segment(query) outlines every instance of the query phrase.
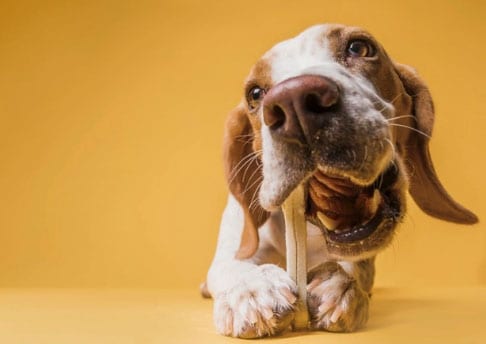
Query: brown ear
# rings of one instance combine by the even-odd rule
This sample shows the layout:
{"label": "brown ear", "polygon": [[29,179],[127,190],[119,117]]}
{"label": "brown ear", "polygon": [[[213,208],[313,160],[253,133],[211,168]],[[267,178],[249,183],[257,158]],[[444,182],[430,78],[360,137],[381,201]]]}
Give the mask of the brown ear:
{"label": "brown ear", "polygon": [[432,99],[427,87],[412,68],[404,65],[396,64],[395,68],[404,86],[406,92],[412,99],[412,111],[415,118],[416,128],[419,131],[412,131],[407,142],[407,158],[406,162],[410,176],[410,185],[409,190],[417,205],[426,213],[437,218],[448,221],[465,224],[472,224],[478,221],[476,215],[459,204],[449,195],[439,180],[434,168],[429,151],[429,142],[433,127],[434,119],[434,109]]}
{"label": "brown ear", "polygon": [[230,191],[242,207],[244,214],[244,227],[242,233],[240,246],[235,258],[244,259],[251,257],[258,248],[259,239],[258,234],[258,228],[267,220],[269,213],[262,208],[258,201],[258,192],[262,177],[261,164],[259,158],[253,149],[253,141],[254,137],[252,128],[246,112],[246,108],[242,103],[230,113],[225,126],[224,147],[223,153],[225,173]]}

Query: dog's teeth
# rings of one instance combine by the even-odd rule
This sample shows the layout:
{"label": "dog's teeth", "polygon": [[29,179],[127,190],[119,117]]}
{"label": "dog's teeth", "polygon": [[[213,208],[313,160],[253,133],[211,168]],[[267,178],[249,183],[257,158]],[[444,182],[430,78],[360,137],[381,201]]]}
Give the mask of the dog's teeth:
{"label": "dog's teeth", "polygon": [[338,227],[339,223],[339,221],[334,220],[328,217],[324,214],[322,212],[318,211],[317,214],[317,216],[321,222],[328,230],[333,231]]}

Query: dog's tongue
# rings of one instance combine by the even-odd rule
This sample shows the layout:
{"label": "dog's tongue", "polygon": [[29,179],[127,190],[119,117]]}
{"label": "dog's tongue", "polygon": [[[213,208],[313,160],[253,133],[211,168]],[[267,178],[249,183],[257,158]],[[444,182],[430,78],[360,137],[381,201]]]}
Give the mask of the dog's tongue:
{"label": "dog's tongue", "polygon": [[365,187],[359,186],[344,178],[329,176],[318,170],[309,180],[309,214],[317,217],[328,230],[341,230],[365,223],[371,219],[375,214],[381,201],[381,196],[380,191],[372,187]]}

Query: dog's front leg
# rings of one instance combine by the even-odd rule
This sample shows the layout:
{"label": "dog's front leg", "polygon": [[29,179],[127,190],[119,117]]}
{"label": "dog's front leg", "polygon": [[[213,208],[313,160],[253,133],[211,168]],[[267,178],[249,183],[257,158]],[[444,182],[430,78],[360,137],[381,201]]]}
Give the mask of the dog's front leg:
{"label": "dog's front leg", "polygon": [[368,318],[369,298],[374,276],[374,259],[370,259],[354,263],[344,262],[340,263],[334,262],[328,262],[321,265],[309,272],[308,279],[308,303],[312,328],[318,330],[323,330],[335,332],[350,332],[360,328],[366,324]]}
{"label": "dog's front leg", "polygon": [[230,195],[222,220],[216,253],[208,274],[207,284],[209,292],[214,300],[214,320],[217,331],[225,335],[244,338],[253,338],[271,335],[281,332],[287,328],[293,319],[293,313],[296,301],[296,286],[285,271],[276,265],[270,264],[257,265],[248,260],[244,261],[235,259],[235,255],[239,247],[244,218],[241,205]]}

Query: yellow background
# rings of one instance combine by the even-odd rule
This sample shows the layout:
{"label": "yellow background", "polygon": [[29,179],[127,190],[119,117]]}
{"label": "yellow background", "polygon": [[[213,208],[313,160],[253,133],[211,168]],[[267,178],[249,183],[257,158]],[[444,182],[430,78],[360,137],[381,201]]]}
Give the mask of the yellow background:
{"label": "yellow background", "polygon": [[[485,162],[486,36],[486,3],[482,1],[271,1],[191,1],[1,1],[0,6],[0,287],[130,287],[195,288],[203,280],[213,254],[221,214],[226,200],[226,186],[222,175],[221,150],[224,116],[240,100],[242,81],[257,58],[272,45],[318,22],[339,22],[361,26],[374,33],[395,60],[415,66],[431,88],[437,107],[437,119],[431,149],[438,173],[452,195],[486,221],[484,195],[486,191]],[[453,225],[424,216],[411,201],[409,213],[394,243],[378,258],[378,286],[486,285],[486,231],[483,223],[472,227]]]}

